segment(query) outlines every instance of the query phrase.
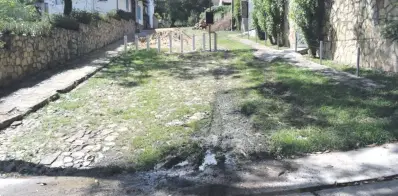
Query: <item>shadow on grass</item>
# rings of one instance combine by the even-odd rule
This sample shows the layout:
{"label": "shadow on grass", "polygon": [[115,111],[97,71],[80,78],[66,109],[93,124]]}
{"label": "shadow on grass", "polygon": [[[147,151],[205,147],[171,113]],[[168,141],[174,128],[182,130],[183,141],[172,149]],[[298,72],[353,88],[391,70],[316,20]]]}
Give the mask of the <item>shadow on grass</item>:
{"label": "shadow on grass", "polygon": [[[289,155],[330,150],[349,150],[372,144],[381,144],[394,141],[398,138],[398,114],[397,91],[389,86],[385,88],[373,90],[367,90],[342,84],[327,78],[318,73],[293,67],[284,62],[280,61],[272,64],[266,68],[266,77],[265,82],[251,89],[242,89],[247,99],[242,105],[242,113],[252,117],[255,127],[270,138],[268,142],[270,147],[269,151],[275,155]],[[390,78],[388,82],[394,83]]]}
{"label": "shadow on grass", "polygon": [[[199,52],[183,54],[160,54],[153,50],[148,51],[138,51],[140,52],[130,51],[126,54],[113,59],[109,66],[105,68],[97,75],[94,77],[101,78],[110,78],[118,83],[119,85],[127,87],[133,87],[141,84],[151,78],[150,71],[164,71],[163,74],[179,78],[183,80],[191,80],[199,77],[211,75],[218,79],[224,76],[233,75],[237,73],[233,66],[229,65],[230,62],[220,62],[220,60],[236,57],[243,53],[246,53],[251,50],[238,50],[231,52],[221,52],[207,53]],[[211,68],[209,70],[209,64]]]}

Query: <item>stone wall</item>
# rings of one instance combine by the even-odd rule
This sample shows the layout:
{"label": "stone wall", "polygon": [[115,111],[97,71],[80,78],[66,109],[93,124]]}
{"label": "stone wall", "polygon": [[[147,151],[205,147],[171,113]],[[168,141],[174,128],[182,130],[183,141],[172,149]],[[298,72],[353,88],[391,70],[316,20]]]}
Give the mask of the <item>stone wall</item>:
{"label": "stone wall", "polygon": [[383,38],[380,32],[386,22],[393,20],[398,20],[398,7],[396,0],[332,0],[334,1],[327,0],[327,17],[328,21],[326,22],[324,39],[325,43],[325,56],[339,62],[354,65],[356,64],[356,56],[358,46],[362,50],[360,54],[361,60],[361,67],[365,67],[397,72],[398,70],[398,44]]}
{"label": "stone wall", "polygon": [[41,70],[49,68],[56,68],[61,66],[67,61],[105,46],[122,38],[124,35],[134,33],[134,21],[129,22],[124,20],[112,20],[108,22],[99,22],[98,25],[87,25],[81,24],[79,31],[75,31],[57,28],[52,31],[51,35],[45,37],[37,36],[0,35],[0,39],[6,43],[5,47],[0,49],[0,87],[4,87],[20,80],[24,77],[28,75],[37,73]]}

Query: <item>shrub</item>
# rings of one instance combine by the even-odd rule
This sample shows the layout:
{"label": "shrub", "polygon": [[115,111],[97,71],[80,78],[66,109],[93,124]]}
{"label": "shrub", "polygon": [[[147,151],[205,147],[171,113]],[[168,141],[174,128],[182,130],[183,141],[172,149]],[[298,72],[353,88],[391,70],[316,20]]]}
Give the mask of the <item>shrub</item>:
{"label": "shrub", "polygon": [[135,18],[135,17],[134,13],[130,12],[127,12],[123,10],[118,9],[120,10],[117,10],[117,15],[122,19],[127,21],[134,20]]}
{"label": "shrub", "polygon": [[388,23],[387,23],[385,27],[382,30],[382,34],[384,38],[393,40],[394,41],[398,41],[398,21],[392,21]]}
{"label": "shrub", "polygon": [[19,21],[3,22],[0,21],[0,25],[1,33],[6,34],[26,35],[41,36],[45,35],[49,35],[52,29],[52,28],[51,24],[47,21],[37,22]]}
{"label": "shrub", "polygon": [[79,22],[77,21],[73,18],[68,16],[60,15],[53,15],[51,19],[51,23],[54,27],[63,28],[65,29],[78,31],[80,26]]}
{"label": "shrub", "polygon": [[22,1],[16,0],[0,0],[0,20],[9,22],[17,20],[18,21],[36,21],[40,19],[40,16],[33,5],[25,5]]}
{"label": "shrub", "polygon": [[95,15],[96,15],[95,13],[91,13],[83,10],[76,10],[72,11],[70,16],[75,19],[79,22],[85,24],[89,24],[95,20],[96,20]]}
{"label": "shrub", "polygon": [[119,20],[121,20],[121,17],[118,15],[116,10],[113,10],[111,11],[106,14],[107,18]]}

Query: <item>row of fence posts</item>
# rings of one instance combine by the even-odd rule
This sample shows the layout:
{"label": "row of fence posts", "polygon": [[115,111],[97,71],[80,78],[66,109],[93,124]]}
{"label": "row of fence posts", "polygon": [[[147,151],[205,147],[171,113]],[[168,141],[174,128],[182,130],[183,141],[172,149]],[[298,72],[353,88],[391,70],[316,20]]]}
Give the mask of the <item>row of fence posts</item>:
{"label": "row of fence posts", "polygon": [[[361,48],[359,47],[357,48],[356,69],[356,75],[359,76],[360,68],[360,58]],[[320,41],[319,52],[319,56],[320,64],[322,65],[324,57],[324,52],[323,54],[324,48],[324,42],[322,41]],[[295,36],[295,52],[298,52],[298,34],[296,31]],[[277,36],[277,45],[279,51],[279,33]],[[265,46],[267,43],[267,34],[265,31]],[[257,44],[257,30],[255,33],[256,41]],[[250,39],[250,34],[248,31],[248,39]]]}
{"label": "row of fence posts", "polygon": [[[213,32],[214,40],[213,50],[212,49],[210,45],[209,51],[213,51],[217,51],[217,34]],[[180,52],[183,53],[184,51],[184,35],[180,33],[180,41],[181,39],[180,46]],[[173,43],[172,34],[169,34],[169,52],[172,53],[173,51]],[[138,42],[139,40],[139,36],[135,34],[135,38],[134,42],[135,46],[135,50],[137,51],[139,50],[139,46]],[[196,51],[196,37],[194,34],[192,37],[192,51]],[[160,54],[161,50],[161,41],[160,36],[157,36],[157,50]],[[128,42],[126,34],[124,37],[124,52],[127,53],[128,47],[127,48]],[[146,49],[150,51],[150,36],[146,36]],[[206,33],[203,33],[203,39],[202,37],[203,45],[203,50],[206,50]],[[211,34],[209,37],[209,44],[211,44]]]}

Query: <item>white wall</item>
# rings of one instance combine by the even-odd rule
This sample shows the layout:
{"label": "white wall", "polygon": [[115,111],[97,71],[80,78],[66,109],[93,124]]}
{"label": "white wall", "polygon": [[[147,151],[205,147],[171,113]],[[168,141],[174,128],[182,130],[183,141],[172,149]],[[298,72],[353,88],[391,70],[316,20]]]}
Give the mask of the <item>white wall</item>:
{"label": "white wall", "polygon": [[[110,11],[118,9],[117,8],[117,3],[119,3],[118,5],[119,9],[125,10],[126,11],[130,11],[131,9],[131,0],[128,0],[129,5],[126,8],[126,0],[110,0],[106,1],[90,0],[73,0],[73,9],[77,9],[89,11],[97,11],[102,13],[106,13]],[[60,0],[45,0],[46,3],[48,3],[49,13],[52,14],[58,14],[63,13],[63,9],[64,9],[63,3],[58,3],[58,4],[55,2],[63,2]]]}

